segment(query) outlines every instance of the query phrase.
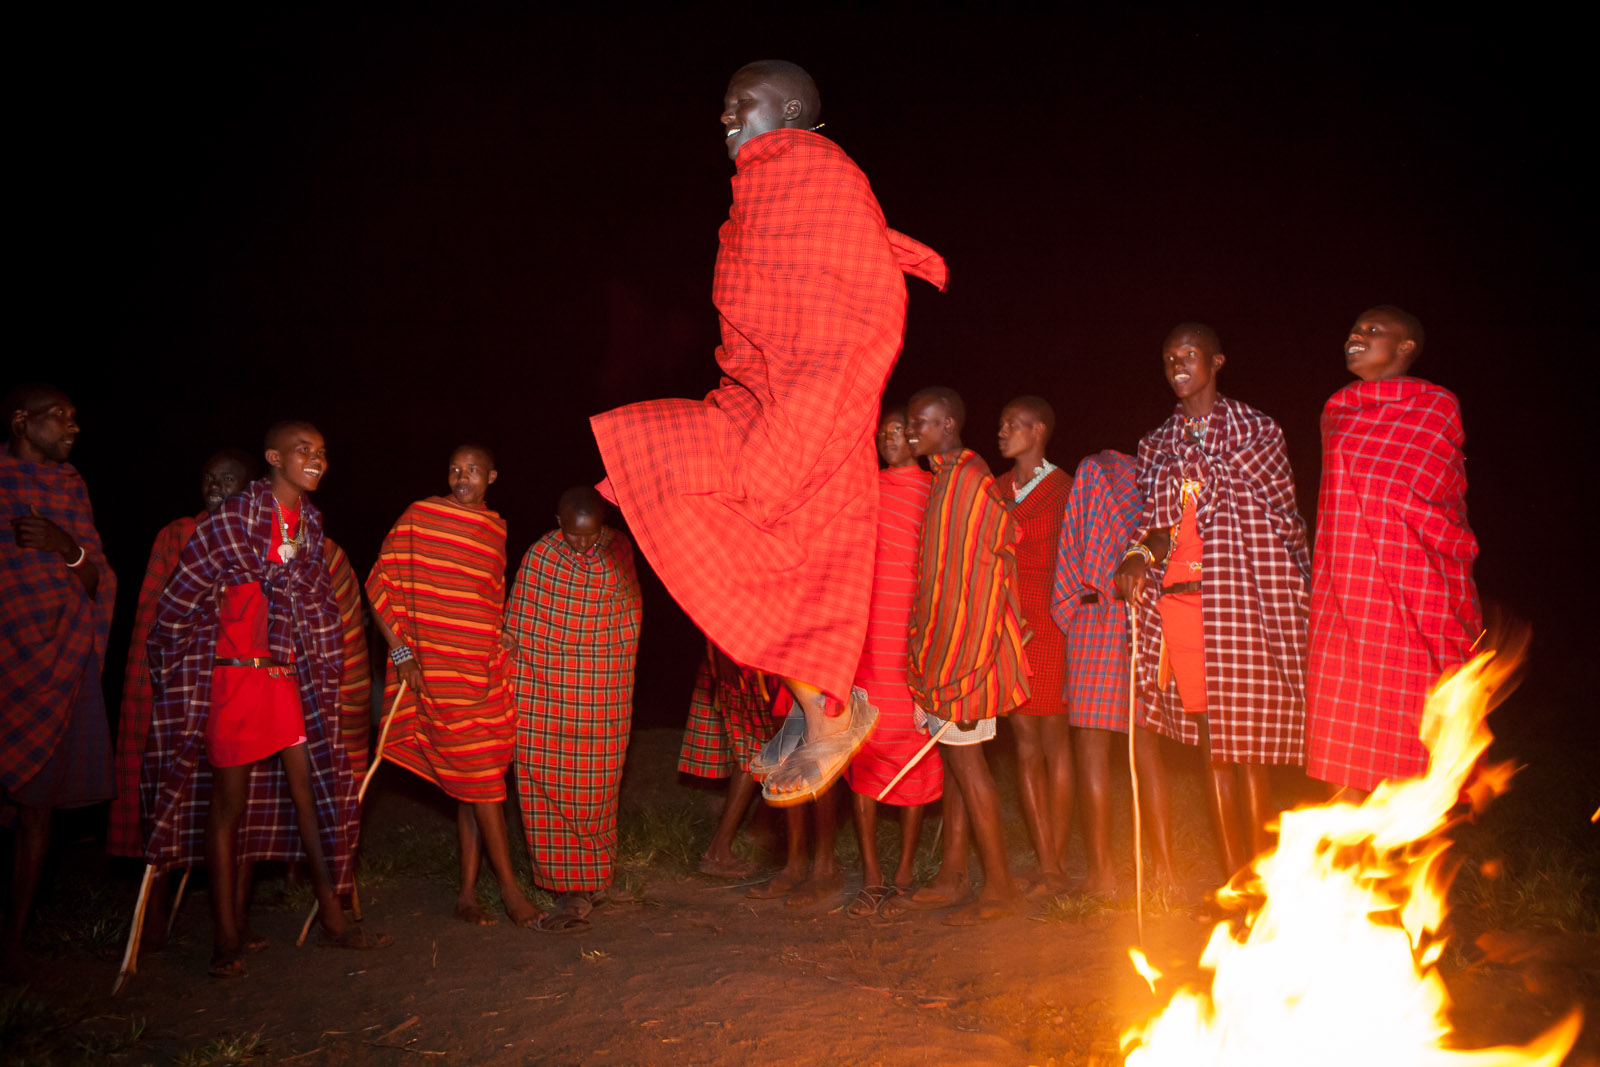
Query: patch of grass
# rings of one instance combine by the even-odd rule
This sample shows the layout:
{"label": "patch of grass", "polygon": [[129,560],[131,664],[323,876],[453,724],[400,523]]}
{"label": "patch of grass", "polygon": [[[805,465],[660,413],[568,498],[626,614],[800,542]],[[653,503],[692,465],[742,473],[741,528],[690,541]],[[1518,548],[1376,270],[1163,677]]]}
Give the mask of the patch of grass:
{"label": "patch of grass", "polygon": [[694,872],[713,828],[701,804],[691,799],[669,805],[624,805],[619,813],[619,849],[617,867],[619,873],[642,871],[654,864],[662,863],[683,873]]}
{"label": "patch of grass", "polygon": [[43,1002],[29,996],[28,987],[22,987],[0,995],[0,1046],[6,1050],[6,1062],[29,1062],[27,1056],[45,1046],[61,1025],[59,1014]]}
{"label": "patch of grass", "polygon": [[1113,909],[1114,903],[1105,897],[1082,894],[1065,894],[1045,900],[1038,916],[1039,921],[1050,923],[1064,923],[1081,924],[1094,915]]}
{"label": "patch of grass", "polygon": [[75,1060],[87,1064],[104,1064],[133,1051],[142,1038],[147,1026],[145,1017],[135,1016],[120,1021],[126,1022],[126,1028],[116,1028],[104,1033],[83,1033],[75,1037],[74,1044]]}
{"label": "patch of grass", "polygon": [[29,933],[30,946],[50,957],[68,954],[107,956],[115,953],[127,939],[134,901],[123,882],[115,880],[94,878],[86,871],[58,876],[49,894],[42,894]]}
{"label": "patch of grass", "polygon": [[[84,1019],[30,996],[27,986],[0,995],[0,1062],[8,1066],[42,1064],[100,1065],[114,1062],[134,1051],[143,1037],[147,1023],[143,1017],[98,1016]],[[118,1024],[108,1028],[97,1029],[92,1025],[103,1020]]]}
{"label": "patch of grass", "polygon": [[218,1067],[222,1065],[248,1063],[265,1054],[268,1050],[267,1042],[260,1030],[253,1033],[215,1040],[179,1055],[173,1061],[176,1067]]}
{"label": "patch of grass", "polygon": [[1451,892],[1452,904],[1461,911],[1458,919],[1476,929],[1552,929],[1570,933],[1600,934],[1600,901],[1591,861],[1560,842],[1545,841],[1527,848],[1520,856],[1501,862],[1496,877],[1485,872],[1481,864],[1466,863],[1458,874]]}

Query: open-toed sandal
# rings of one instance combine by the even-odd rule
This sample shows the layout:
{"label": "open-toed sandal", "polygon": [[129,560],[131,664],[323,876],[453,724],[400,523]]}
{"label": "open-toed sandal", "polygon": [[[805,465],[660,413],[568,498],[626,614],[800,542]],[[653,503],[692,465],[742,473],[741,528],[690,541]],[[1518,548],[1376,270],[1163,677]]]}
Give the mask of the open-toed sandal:
{"label": "open-toed sandal", "polygon": [[783,777],[796,784],[794,789],[775,790],[771,775],[763,784],[762,797],[768,804],[778,807],[790,806],[815,799],[839,777],[876,726],[879,710],[868,702],[864,689],[854,688],[846,710],[851,720],[845,729],[815,741],[803,743],[789,755],[779,769]]}
{"label": "open-toed sandal", "polygon": [[847,915],[853,918],[869,918],[877,915],[884,901],[895,895],[899,891],[889,885],[872,885],[862,887],[854,900],[847,908]]}
{"label": "open-toed sandal", "polygon": [[805,730],[805,719],[803,711],[796,704],[790,710],[776,734],[762,745],[750,762],[748,771],[758,783],[778,768],[804,742]]}

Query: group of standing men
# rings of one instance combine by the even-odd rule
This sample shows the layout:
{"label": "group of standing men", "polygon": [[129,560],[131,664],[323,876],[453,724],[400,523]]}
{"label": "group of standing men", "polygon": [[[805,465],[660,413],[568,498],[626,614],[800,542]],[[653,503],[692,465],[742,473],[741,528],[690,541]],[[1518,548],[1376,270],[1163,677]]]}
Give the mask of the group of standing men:
{"label": "group of standing men", "polygon": [[[251,871],[258,860],[304,863],[317,897],[321,944],[348,949],[379,949],[390,942],[350,921],[362,777],[369,760],[370,677],[361,586],[311,500],[329,466],[323,435],[307,422],[276,423],[265,436],[266,477],[251,481],[249,455],[229,450],[211,457],[201,473],[206,511],[171,522],[157,537],[140,593],[114,757],[98,678],[115,584],[98,540],[82,479],[66,460],[79,429],[71,399],[50,386],[24,386],[6,396],[10,436],[0,480],[12,543],[3,548],[10,613],[0,624],[14,665],[5,670],[7,739],[3,770],[6,801],[19,811],[18,860],[5,933],[8,968],[26,966],[21,940],[48,840],[50,809],[112,800],[107,851],[147,860],[146,946],[163,940],[171,869],[205,866],[215,935],[210,971],[219,978],[245,974],[245,955],[267,945],[248,923]],[[610,885],[617,848],[617,796],[628,729],[641,604],[629,541],[604,523],[605,505],[592,488],[570,489],[557,504],[558,527],[531,546],[506,602],[506,524],[485,502],[498,473],[490,450],[470,443],[453,450],[447,472],[448,493],[411,504],[387,535],[364,587],[373,619],[389,650],[384,724],[370,757],[387,759],[440,786],[457,803],[462,881],[455,914],[471,924],[493,922],[476,901],[476,877],[486,856],[511,921],[556,932],[581,928]],[[530,903],[513,873],[503,804],[514,755],[534,882],[556,894],[548,915]]]}

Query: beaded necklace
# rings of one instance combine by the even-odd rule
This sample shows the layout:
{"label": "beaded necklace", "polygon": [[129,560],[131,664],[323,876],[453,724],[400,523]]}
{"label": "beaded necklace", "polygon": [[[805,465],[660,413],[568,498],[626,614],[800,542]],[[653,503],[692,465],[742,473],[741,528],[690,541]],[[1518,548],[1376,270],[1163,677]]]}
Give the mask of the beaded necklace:
{"label": "beaded necklace", "polygon": [[277,550],[280,561],[286,564],[296,556],[300,548],[304,546],[307,540],[304,523],[299,523],[296,534],[291,538],[284,513],[278,501],[273,497],[274,513],[278,523],[281,542]]}

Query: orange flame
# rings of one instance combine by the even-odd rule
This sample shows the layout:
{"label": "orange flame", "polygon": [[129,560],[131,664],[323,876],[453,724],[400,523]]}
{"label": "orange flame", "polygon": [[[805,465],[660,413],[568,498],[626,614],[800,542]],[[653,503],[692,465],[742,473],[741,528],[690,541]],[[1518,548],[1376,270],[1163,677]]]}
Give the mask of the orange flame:
{"label": "orange flame", "polygon": [[1223,922],[1214,929],[1200,963],[1212,975],[1210,992],[1181,989],[1158,1016],[1122,1035],[1129,1067],[1221,1065],[1408,1067],[1529,1067],[1559,1064],[1576,1039],[1582,1020],[1578,1011],[1526,1046],[1463,1051],[1446,1048],[1448,995],[1435,966],[1446,944],[1440,931],[1450,874],[1444,862],[1447,819],[1464,799],[1475,810],[1508,787],[1513,770],[1508,763],[1474,770],[1493,737],[1483,721],[1518,657],[1485,652],[1442,682],[1428,700],[1420,733],[1431,754],[1424,777],[1380,784],[1363,804],[1333,803],[1284,813],[1277,846],[1234,880],[1227,893],[1250,904],[1242,941]]}

